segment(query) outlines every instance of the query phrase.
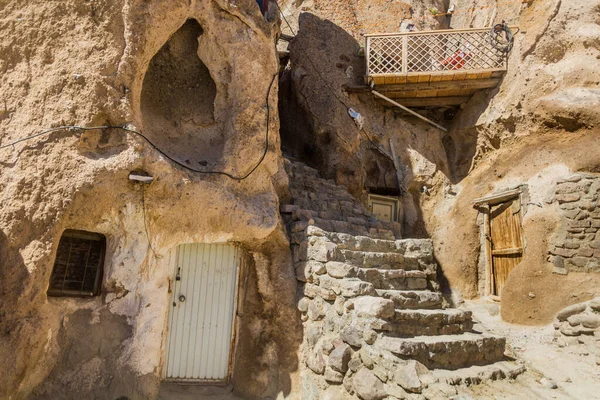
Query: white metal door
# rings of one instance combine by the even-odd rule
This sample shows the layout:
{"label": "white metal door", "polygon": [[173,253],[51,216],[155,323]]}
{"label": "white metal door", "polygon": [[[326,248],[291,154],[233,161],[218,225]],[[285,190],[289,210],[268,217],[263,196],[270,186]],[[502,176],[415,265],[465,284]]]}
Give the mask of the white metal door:
{"label": "white metal door", "polygon": [[175,272],[169,327],[165,375],[166,379],[215,382],[228,381],[231,370],[230,364],[234,323],[236,308],[238,271],[240,262],[241,252],[236,246],[229,244],[185,244],[179,246],[172,254]]}

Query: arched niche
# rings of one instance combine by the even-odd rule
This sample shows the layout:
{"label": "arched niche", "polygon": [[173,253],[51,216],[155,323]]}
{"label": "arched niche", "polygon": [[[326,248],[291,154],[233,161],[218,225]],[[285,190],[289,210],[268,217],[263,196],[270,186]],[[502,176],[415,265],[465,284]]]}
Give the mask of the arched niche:
{"label": "arched niche", "polygon": [[215,119],[215,99],[218,91],[210,72],[199,56],[198,39],[203,33],[203,29],[195,19],[188,19],[169,39],[151,59],[144,77],[141,96],[141,109],[144,134],[162,151],[181,162],[195,168],[215,166],[220,160],[223,149],[223,137],[220,126]]}

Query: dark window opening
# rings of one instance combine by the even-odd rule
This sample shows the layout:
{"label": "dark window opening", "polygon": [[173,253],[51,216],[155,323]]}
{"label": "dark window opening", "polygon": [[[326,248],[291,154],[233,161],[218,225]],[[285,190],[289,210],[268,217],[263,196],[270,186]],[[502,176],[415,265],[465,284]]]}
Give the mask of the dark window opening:
{"label": "dark window opening", "polygon": [[101,234],[77,230],[65,230],[60,240],[50,280],[48,296],[71,296],[82,297],[99,295],[100,291],[106,244],[106,238]]}

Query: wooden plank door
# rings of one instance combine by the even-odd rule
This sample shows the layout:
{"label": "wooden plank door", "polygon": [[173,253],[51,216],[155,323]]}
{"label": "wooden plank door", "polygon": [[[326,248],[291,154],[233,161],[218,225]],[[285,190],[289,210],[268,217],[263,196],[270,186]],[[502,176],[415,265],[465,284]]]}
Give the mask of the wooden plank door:
{"label": "wooden plank door", "polygon": [[523,242],[521,220],[521,204],[518,197],[490,207],[490,222],[492,253],[492,294],[501,295],[502,289],[510,273],[523,258]]}

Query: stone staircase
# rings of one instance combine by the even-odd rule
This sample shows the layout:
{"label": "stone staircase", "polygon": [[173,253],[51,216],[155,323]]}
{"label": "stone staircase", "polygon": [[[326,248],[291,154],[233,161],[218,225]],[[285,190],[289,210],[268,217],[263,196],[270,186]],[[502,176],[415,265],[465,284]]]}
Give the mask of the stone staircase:
{"label": "stone staircase", "polygon": [[343,385],[347,396],[364,399],[405,398],[410,392],[413,397],[433,384],[477,383],[490,379],[516,377],[523,368],[505,360],[505,338],[474,332],[471,312],[446,308],[436,278],[437,266],[434,259],[432,242],[428,239],[399,239],[399,226],[381,224],[343,188],[321,178],[316,170],[296,161],[286,160],[286,168],[290,178],[291,204],[281,206],[281,211],[290,236],[297,278],[302,284],[303,296],[298,305],[304,322],[303,364],[307,366],[302,373],[303,398],[320,398],[330,385]]}

